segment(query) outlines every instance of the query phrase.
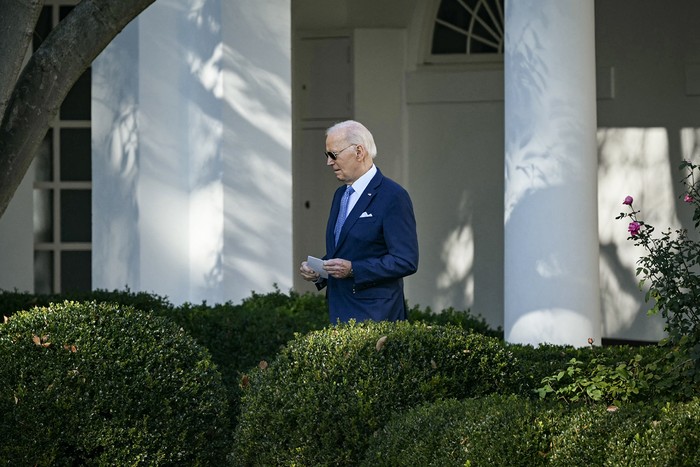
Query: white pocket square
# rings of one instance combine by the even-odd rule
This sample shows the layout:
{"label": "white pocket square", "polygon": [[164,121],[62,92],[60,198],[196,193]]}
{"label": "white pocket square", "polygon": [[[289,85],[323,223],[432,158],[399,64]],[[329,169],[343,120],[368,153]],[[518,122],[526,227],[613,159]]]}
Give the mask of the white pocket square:
{"label": "white pocket square", "polygon": [[374,216],[370,213],[364,212],[359,216],[361,218],[372,217]]}

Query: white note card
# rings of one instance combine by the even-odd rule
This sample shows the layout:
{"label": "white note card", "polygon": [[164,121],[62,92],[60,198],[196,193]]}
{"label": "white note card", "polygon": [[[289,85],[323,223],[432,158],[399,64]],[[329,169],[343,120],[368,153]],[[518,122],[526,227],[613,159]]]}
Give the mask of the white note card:
{"label": "white note card", "polygon": [[328,273],[323,268],[323,260],[319,258],[312,256],[308,256],[307,260],[308,266],[316,272],[322,277],[328,279]]}

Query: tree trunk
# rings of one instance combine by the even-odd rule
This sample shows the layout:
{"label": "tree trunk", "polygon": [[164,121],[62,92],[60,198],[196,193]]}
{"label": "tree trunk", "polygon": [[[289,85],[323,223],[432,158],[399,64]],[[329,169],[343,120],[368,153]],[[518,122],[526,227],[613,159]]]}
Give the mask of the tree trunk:
{"label": "tree trunk", "polygon": [[[5,110],[0,128],[0,218],[5,211],[29,167],[51,122],[55,117],[63,100],[76,81],[98,55],[125,26],[155,0],[83,0],[56,27],[32,56],[17,80]],[[35,19],[28,28],[33,31]],[[23,30],[28,25],[17,25]]]}

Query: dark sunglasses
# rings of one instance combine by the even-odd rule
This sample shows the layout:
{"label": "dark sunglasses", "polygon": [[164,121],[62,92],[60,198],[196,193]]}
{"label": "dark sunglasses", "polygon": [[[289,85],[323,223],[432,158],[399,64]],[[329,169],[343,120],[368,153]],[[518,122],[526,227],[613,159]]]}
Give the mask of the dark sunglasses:
{"label": "dark sunglasses", "polygon": [[352,144],[336,152],[328,151],[324,152],[324,155],[328,158],[329,156],[332,160],[336,160],[339,155],[344,151],[349,148],[353,146],[356,146],[356,144]]}

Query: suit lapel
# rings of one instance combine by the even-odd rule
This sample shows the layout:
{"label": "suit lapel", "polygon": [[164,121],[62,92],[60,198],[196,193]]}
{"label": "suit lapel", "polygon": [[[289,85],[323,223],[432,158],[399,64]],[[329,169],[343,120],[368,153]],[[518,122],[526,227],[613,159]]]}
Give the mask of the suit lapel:
{"label": "suit lapel", "polygon": [[[349,231],[362,213],[366,211],[368,207],[375,197],[380,187],[383,176],[377,167],[377,172],[368,185],[349,214],[341,230],[337,244],[333,251],[337,250],[343,242]],[[335,212],[337,213],[339,208],[338,207],[334,207]],[[331,241],[334,241],[333,237],[331,231]]]}

